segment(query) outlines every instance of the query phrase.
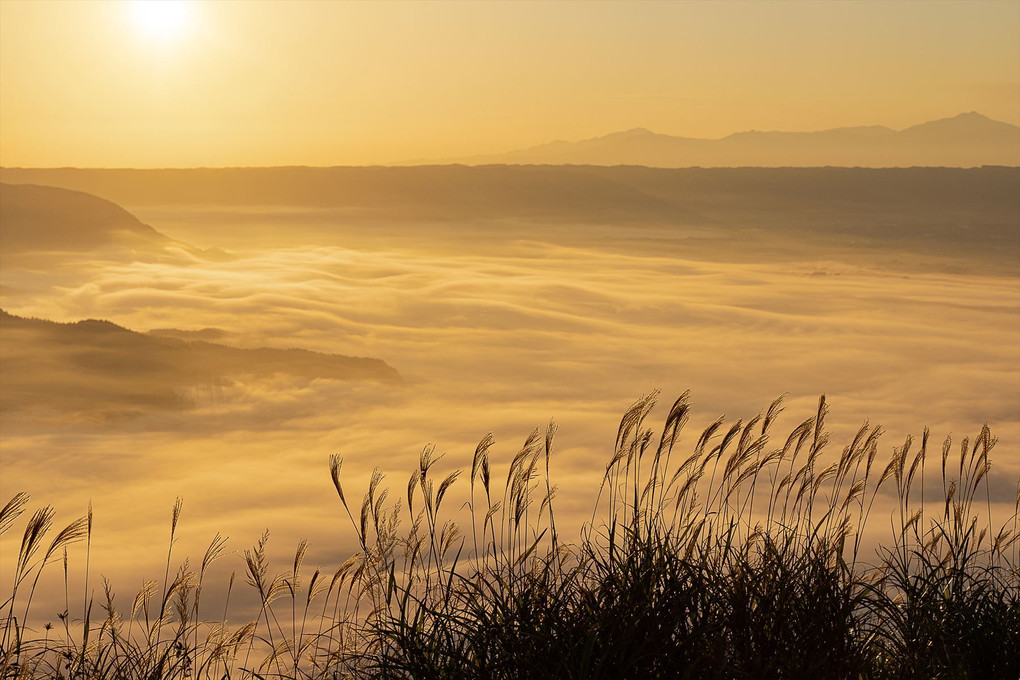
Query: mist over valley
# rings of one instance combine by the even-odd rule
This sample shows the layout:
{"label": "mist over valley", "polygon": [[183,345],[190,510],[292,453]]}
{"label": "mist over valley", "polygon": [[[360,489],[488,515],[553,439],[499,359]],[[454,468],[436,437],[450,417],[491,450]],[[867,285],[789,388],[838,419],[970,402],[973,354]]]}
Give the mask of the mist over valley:
{"label": "mist over valley", "polygon": [[[270,525],[275,549],[285,554],[299,537],[311,540],[310,560],[342,560],[351,539],[338,537],[325,461],[330,452],[345,454],[350,488],[358,488],[377,465],[399,482],[427,444],[434,442],[451,468],[467,465],[478,439],[493,431],[495,464],[506,464],[529,431],[553,418],[561,428],[553,461],[563,527],[580,527],[610,455],[619,416],[635,398],[661,388],[665,398],[691,388],[698,420],[706,424],[720,414],[747,419],[783,393],[792,421],[812,411],[819,394],[827,394],[835,442],[871,417],[888,429],[887,446],[930,425],[937,436],[973,434],[975,423],[989,422],[1006,453],[1020,444],[1020,329],[1016,321],[1020,171],[1015,168],[880,170],[682,170],[490,167],[480,168],[201,170],[184,171],[2,170],[4,182],[29,180],[96,192],[3,184],[4,261],[2,283],[4,489],[23,489],[41,499],[59,487],[61,518],[93,502],[100,526],[93,558],[111,578],[151,570],[157,565],[166,512],[177,495],[186,496],[182,547],[198,550],[215,530],[249,543]],[[1004,454],[991,474],[1006,489],[1020,472],[1017,458]]]}

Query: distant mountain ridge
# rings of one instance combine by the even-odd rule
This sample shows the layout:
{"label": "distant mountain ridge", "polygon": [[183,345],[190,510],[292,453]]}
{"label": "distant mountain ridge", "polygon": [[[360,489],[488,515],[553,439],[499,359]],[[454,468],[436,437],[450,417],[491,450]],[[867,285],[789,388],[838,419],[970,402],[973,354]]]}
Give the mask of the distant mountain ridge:
{"label": "distant mountain ridge", "polygon": [[994,221],[1014,228],[1020,213],[1020,167],[947,168],[671,168],[584,166],[447,165],[406,167],[127,169],[34,169],[0,168],[2,181],[52,185],[88,192],[134,209],[146,206],[285,206],[328,211],[336,224],[363,224],[376,218],[422,221],[454,221],[528,219],[552,220],[565,224],[588,222],[682,224],[799,224],[811,228],[855,215],[861,227],[892,221],[927,228],[936,223],[949,226]]}
{"label": "distant mountain ridge", "polygon": [[598,165],[638,165],[652,167],[805,167],[832,166],[881,167],[939,166],[950,167],[975,167],[987,165],[1020,166],[1020,127],[991,119],[975,111],[924,123],[898,131],[882,126],[843,127],[814,132],[752,131],[739,132],[717,139],[704,139],[669,135],[638,128],[574,142],[556,141],[505,153],[474,156],[446,161],[474,165],[501,164]]}

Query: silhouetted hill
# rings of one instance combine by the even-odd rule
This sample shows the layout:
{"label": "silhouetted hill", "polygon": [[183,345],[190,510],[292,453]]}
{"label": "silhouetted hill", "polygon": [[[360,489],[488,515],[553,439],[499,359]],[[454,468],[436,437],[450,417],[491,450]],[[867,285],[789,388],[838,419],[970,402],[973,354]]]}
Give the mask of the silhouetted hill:
{"label": "silhouetted hill", "polygon": [[220,249],[203,250],[170,238],[143,223],[120,205],[90,193],[65,187],[2,183],[0,187],[0,256],[7,260],[26,254],[39,254],[50,258],[56,253],[84,252],[100,248],[114,247],[134,258],[163,258],[169,255],[178,256],[183,252],[190,256],[221,260],[231,257]]}
{"label": "silhouetted hill", "polygon": [[302,379],[364,380],[398,382],[401,376],[390,366],[378,359],[325,354],[299,349],[241,349],[203,341],[188,341],[139,333],[106,321],[90,319],[69,324],[14,316],[0,309],[0,331],[3,337],[0,354],[0,372],[3,384],[0,407],[5,411],[33,408],[46,408],[69,412],[134,414],[154,409],[181,409],[191,406],[189,389],[228,384],[231,380],[287,375]]}
{"label": "silhouetted hill", "polygon": [[[898,138],[920,141],[931,145],[1006,144],[1012,141],[1014,154],[1020,154],[1018,135],[1020,135],[1020,128],[1014,125],[990,119],[975,112],[969,112],[950,118],[927,122],[907,128],[898,133]],[[1020,157],[1014,156],[1014,164],[1020,164]]]}
{"label": "silhouetted hill", "polygon": [[470,165],[507,164],[643,165],[653,167],[781,167],[849,166],[860,167],[903,167],[920,166],[975,167],[985,165],[1020,166],[1020,127],[990,119],[972,112],[910,127],[898,132],[882,126],[847,127],[815,132],[774,132],[752,131],[736,133],[719,139],[701,139],[658,134],[642,128],[574,142],[559,141],[504,153],[461,158],[453,161]]}
{"label": "silhouetted hill", "polygon": [[0,243],[5,251],[38,250],[74,250],[91,248],[115,242],[163,244],[169,239],[140,221],[123,208],[110,201],[83,192],[49,186],[0,184]]}

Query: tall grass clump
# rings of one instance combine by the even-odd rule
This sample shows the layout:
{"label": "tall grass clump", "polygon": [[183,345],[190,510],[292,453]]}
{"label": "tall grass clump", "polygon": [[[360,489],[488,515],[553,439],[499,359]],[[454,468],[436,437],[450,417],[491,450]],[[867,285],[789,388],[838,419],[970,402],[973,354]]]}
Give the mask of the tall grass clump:
{"label": "tall grass clump", "polygon": [[[442,470],[434,448],[427,446],[395,499],[377,468],[360,500],[345,493],[341,457],[333,456],[329,467],[342,515],[353,529],[359,549],[338,567],[306,573],[304,541],[284,571],[270,566],[267,534],[241,555],[242,578],[258,604],[245,621],[227,623],[233,575],[220,613],[200,609],[209,566],[225,553],[225,540],[216,535],[197,569],[175,559],[172,548],[182,505],[173,507],[164,575],[147,583],[123,612],[106,582],[98,616],[88,595],[61,615],[62,630],[30,626],[31,596],[42,569],[62,555],[67,584],[67,546],[84,540],[87,580],[92,513],[64,529],[41,551],[54,514],[48,507],[28,519],[2,624],[2,678],[599,678],[875,678],[1020,678],[1020,567],[1017,536],[1020,487],[1003,523],[994,525],[990,454],[996,442],[986,426],[976,437],[930,449],[928,430],[879,459],[880,428],[865,423],[839,452],[829,447],[826,401],[782,438],[770,434],[784,407],[780,399],[747,421],[719,418],[694,437],[684,436],[691,408],[687,392],[673,403],[658,434],[646,425],[657,395],[641,398],[624,414],[589,517],[578,536],[565,537],[558,529],[551,473],[556,425],[536,430],[494,471],[492,435],[484,436],[465,470]],[[0,531],[10,529],[30,499],[19,493],[0,513]],[[466,512],[456,508],[450,490],[463,483]]]}

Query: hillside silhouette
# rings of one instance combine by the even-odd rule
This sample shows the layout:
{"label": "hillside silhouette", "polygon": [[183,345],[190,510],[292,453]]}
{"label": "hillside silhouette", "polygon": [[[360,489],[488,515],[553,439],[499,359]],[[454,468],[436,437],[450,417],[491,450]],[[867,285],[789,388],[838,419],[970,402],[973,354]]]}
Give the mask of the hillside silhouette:
{"label": "hillside silhouette", "polygon": [[204,341],[189,341],[132,331],[107,321],[91,319],[70,323],[20,317],[0,309],[0,330],[3,336],[0,370],[3,375],[3,391],[0,406],[7,413],[18,410],[43,408],[71,414],[111,417],[130,416],[153,410],[179,410],[191,407],[190,388],[213,388],[228,385],[235,379],[254,379],[284,375],[307,381],[318,379],[400,382],[399,373],[382,360],[320,353],[299,349],[242,349]]}
{"label": "hillside silhouette", "polygon": [[9,266],[23,255],[35,255],[52,260],[57,254],[85,253],[99,249],[109,252],[119,251],[131,259],[162,259],[181,256],[223,260],[231,256],[220,249],[200,249],[167,236],[141,221],[122,206],[90,193],[66,188],[31,184],[4,184],[0,185],[0,256]]}
{"label": "hillside silhouette", "polygon": [[5,252],[16,252],[30,250],[71,250],[86,249],[117,242],[139,244],[166,244],[170,239],[144,224],[122,207],[112,202],[84,192],[48,186],[1,184],[0,189],[0,237]]}

